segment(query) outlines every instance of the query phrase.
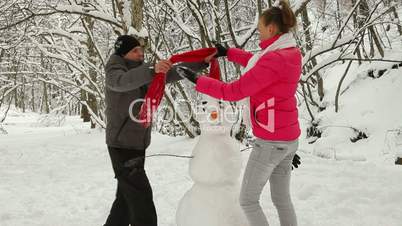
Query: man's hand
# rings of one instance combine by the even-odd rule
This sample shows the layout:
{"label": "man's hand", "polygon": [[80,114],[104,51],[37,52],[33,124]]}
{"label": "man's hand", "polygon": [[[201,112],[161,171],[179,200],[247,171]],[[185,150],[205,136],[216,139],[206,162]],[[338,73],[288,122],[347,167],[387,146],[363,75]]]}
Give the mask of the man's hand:
{"label": "man's hand", "polygon": [[301,163],[300,159],[301,159],[299,155],[295,154],[295,157],[294,155],[292,163],[293,167],[292,165],[292,171],[294,168],[298,168],[298,167]]}
{"label": "man's hand", "polygon": [[198,77],[198,75],[192,70],[187,67],[181,66],[177,66],[176,70],[181,77],[187,79],[195,84],[196,84]]}
{"label": "man's hand", "polygon": [[172,67],[172,62],[171,62],[168,60],[161,60],[156,64],[155,65],[155,72],[158,73],[162,73],[166,74]]}
{"label": "man's hand", "polygon": [[217,49],[217,54],[215,54],[215,57],[220,57],[227,56],[228,48],[227,48],[223,46],[220,43],[214,42],[213,43]]}

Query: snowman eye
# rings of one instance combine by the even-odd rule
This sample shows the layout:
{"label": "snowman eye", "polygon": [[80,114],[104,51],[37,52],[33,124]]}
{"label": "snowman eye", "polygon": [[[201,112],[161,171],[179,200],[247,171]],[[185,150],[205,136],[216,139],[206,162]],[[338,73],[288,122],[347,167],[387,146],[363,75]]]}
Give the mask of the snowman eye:
{"label": "snowman eye", "polygon": [[205,105],[209,102],[205,101],[200,102],[204,105]]}
{"label": "snowman eye", "polygon": [[219,103],[219,106],[222,110],[224,107],[224,105],[222,101],[217,102]]}

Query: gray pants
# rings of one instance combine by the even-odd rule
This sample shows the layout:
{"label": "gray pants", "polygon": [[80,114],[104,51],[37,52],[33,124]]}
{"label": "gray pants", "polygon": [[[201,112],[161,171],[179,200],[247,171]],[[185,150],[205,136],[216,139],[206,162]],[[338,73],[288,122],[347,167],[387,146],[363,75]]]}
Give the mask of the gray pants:
{"label": "gray pants", "polygon": [[259,201],[262,191],[268,180],[270,181],[271,198],[278,212],[281,226],[297,226],[297,221],[294,209],[290,196],[290,181],[292,160],[298,147],[298,140],[287,142],[268,141],[257,138],[252,152],[250,155],[243,180],[240,197],[240,204],[249,222],[249,226],[269,226],[266,216],[264,214]]}

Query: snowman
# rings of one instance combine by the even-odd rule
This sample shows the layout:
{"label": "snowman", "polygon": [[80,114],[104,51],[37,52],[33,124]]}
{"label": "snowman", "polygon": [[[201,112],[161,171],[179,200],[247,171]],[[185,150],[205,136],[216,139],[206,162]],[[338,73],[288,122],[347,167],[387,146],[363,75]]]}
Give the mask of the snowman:
{"label": "snowman", "polygon": [[241,165],[241,156],[237,142],[230,135],[230,130],[233,123],[230,116],[234,116],[232,109],[228,104],[205,95],[203,95],[201,108],[201,114],[196,115],[200,122],[201,130],[201,134],[198,141],[193,150],[193,158],[190,162],[189,167],[190,175],[194,183],[190,190],[186,192],[179,204],[176,217],[178,226],[248,226],[247,221],[240,207],[238,199],[239,198]]}

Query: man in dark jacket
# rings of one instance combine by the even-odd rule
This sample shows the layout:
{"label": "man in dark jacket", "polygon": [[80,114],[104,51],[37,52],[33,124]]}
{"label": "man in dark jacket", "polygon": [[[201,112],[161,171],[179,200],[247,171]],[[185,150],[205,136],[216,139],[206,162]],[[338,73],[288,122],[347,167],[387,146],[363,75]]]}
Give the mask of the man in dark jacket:
{"label": "man in dark jacket", "polygon": [[[131,36],[124,35],[117,38],[115,45],[115,52],[110,58],[106,66],[106,79],[105,90],[107,125],[106,130],[106,141],[116,179],[118,182],[116,197],[111,209],[110,214],[104,226],[145,226],[157,226],[157,217],[153,200],[152,190],[148,179],[144,169],[145,155],[145,150],[149,146],[151,138],[151,127],[145,128],[140,124],[130,119],[130,112],[135,116],[139,113],[141,102],[135,104],[130,108],[132,102],[144,98],[148,87],[153,78],[154,74],[159,72],[167,74],[167,82],[177,81],[181,79],[172,63],[167,60],[162,60],[153,66],[144,62],[144,51],[137,39]],[[206,68],[208,64],[204,62],[198,63],[182,63],[181,65],[196,71],[200,71]]]}

